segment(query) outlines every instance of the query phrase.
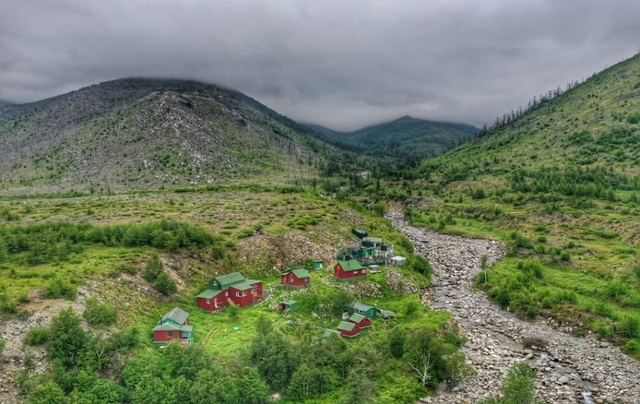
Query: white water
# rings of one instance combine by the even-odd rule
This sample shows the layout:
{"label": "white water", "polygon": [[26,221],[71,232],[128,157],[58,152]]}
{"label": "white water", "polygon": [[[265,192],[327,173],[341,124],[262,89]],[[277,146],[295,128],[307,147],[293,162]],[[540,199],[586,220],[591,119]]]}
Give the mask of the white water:
{"label": "white water", "polygon": [[592,398],[591,397],[591,393],[586,391],[584,391],[580,394],[582,394],[584,400],[584,404],[594,404],[594,402]]}

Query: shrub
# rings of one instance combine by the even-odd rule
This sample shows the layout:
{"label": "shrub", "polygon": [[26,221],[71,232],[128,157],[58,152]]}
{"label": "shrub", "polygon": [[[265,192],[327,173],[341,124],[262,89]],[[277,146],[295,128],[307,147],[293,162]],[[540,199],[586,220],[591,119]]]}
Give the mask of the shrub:
{"label": "shrub", "polygon": [[411,301],[406,305],[405,309],[405,313],[407,316],[411,316],[415,314],[417,312],[419,308],[419,304],[417,302]]}
{"label": "shrub", "polygon": [[116,319],[116,312],[114,306],[108,303],[100,303],[96,297],[92,297],[87,300],[85,309],[83,316],[89,324],[93,326],[100,325],[108,326],[115,323]]}
{"label": "shrub", "polygon": [[620,349],[624,352],[629,354],[632,355],[637,353],[640,352],[640,342],[636,339],[632,340],[630,340],[625,343]]}
{"label": "shrub", "polygon": [[25,344],[33,346],[41,345],[47,342],[49,338],[49,332],[48,328],[34,327],[29,330],[25,336],[24,341]]}
{"label": "shrub", "polygon": [[154,284],[155,288],[161,293],[168,296],[177,292],[177,286],[175,282],[166,272],[163,272],[158,275]]}
{"label": "shrub", "polygon": [[536,403],[536,400],[534,392],[534,382],[536,374],[527,363],[519,363],[512,366],[509,371],[502,391],[504,404],[532,404]]}
{"label": "shrub", "polygon": [[569,253],[567,252],[563,252],[560,256],[561,260],[565,262],[571,261],[570,260],[571,258]]}
{"label": "shrub", "polygon": [[138,268],[134,265],[131,263],[121,263],[118,267],[119,272],[124,272],[130,275],[136,275],[138,272]]}
{"label": "shrub", "polygon": [[405,330],[400,327],[394,327],[389,333],[389,350],[392,356],[396,358],[402,358],[404,352],[404,348],[407,338],[407,334]]}
{"label": "shrub", "polygon": [[163,270],[163,265],[158,255],[157,254],[153,254],[150,260],[146,263],[143,278],[149,282],[154,282]]}
{"label": "shrub", "polygon": [[628,115],[627,120],[628,123],[632,124],[636,124],[640,122],[640,111],[638,111]]}
{"label": "shrub", "polygon": [[539,236],[537,239],[538,242],[542,243],[546,243],[547,240],[546,236]]}
{"label": "shrub", "polygon": [[58,277],[51,279],[43,291],[42,294],[44,298],[53,299],[62,297],[66,299],[72,301],[76,299],[77,293],[77,288],[70,283]]}
{"label": "shrub", "polygon": [[618,325],[620,332],[620,334],[628,338],[633,338],[640,337],[640,321],[635,317],[628,316],[624,316],[622,320],[620,321]]}

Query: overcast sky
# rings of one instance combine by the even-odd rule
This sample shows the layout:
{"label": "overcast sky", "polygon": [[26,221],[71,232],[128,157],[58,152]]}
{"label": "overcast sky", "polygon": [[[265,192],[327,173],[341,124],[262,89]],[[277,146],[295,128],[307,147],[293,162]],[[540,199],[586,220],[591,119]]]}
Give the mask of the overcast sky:
{"label": "overcast sky", "polygon": [[22,102],[39,100],[102,81],[132,76],[189,78],[233,87],[297,121],[318,123],[338,130],[348,130],[404,116],[480,124],[529,101],[533,96],[581,78],[634,55],[640,48],[640,0],[627,0],[235,0],[2,0],[0,10],[0,99]]}

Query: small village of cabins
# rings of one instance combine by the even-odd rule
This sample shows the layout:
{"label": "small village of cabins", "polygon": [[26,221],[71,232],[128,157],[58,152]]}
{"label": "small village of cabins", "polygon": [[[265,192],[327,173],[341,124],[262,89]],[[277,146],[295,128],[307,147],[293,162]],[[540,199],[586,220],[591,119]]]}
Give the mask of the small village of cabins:
{"label": "small village of cabins", "polygon": [[[384,244],[380,238],[369,237],[365,229],[353,229],[352,233],[360,240],[351,242],[336,254],[336,263],[333,268],[335,280],[339,282],[349,282],[367,278],[368,270],[374,273],[378,272],[381,265],[402,266],[406,261],[404,257],[394,255],[394,245]],[[215,312],[233,304],[241,308],[260,301],[263,291],[263,281],[245,278],[239,271],[219,276],[210,281],[206,290],[196,296],[196,307],[209,312]],[[333,334],[350,338],[358,336],[361,331],[372,326],[372,321],[379,314],[384,318],[394,317],[396,313],[353,301],[349,307],[350,311],[343,313],[342,320],[335,329],[325,329],[323,339]],[[153,330],[154,343],[163,346],[174,340],[178,340],[181,345],[190,345],[194,339],[193,325],[189,324],[189,313],[177,307],[160,317]],[[299,268],[287,268],[280,273],[280,288],[293,290],[311,286],[311,273],[307,267]],[[276,307],[281,311],[297,310],[297,301],[290,299],[283,299]],[[324,262],[320,260],[313,260],[313,270],[324,270]]]}

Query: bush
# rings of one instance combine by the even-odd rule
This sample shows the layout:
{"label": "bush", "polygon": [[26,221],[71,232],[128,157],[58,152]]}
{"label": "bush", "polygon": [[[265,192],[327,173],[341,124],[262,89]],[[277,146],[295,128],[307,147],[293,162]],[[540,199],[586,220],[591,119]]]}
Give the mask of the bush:
{"label": "bush", "polygon": [[389,350],[392,356],[396,358],[402,358],[404,353],[404,349],[407,338],[407,332],[400,327],[394,327],[389,333]]}
{"label": "bush", "polygon": [[168,296],[177,292],[177,286],[175,282],[166,272],[163,272],[158,275],[154,284],[155,288],[161,293]]}
{"label": "bush", "polygon": [[47,342],[49,338],[49,331],[47,328],[35,327],[29,330],[25,336],[24,343],[28,345],[33,346],[41,345]]}
{"label": "bush", "polygon": [[532,404],[536,403],[536,400],[534,392],[534,382],[536,374],[527,363],[519,363],[512,366],[509,371],[502,391],[504,404]]}
{"label": "bush", "polygon": [[629,338],[633,338],[640,337],[640,321],[636,317],[626,316],[619,322],[618,327],[622,336]]}
{"label": "bush", "polygon": [[640,352],[640,342],[636,339],[632,340],[630,340],[625,343],[620,349],[624,352],[629,354],[632,355],[637,353]]}
{"label": "bush", "polygon": [[146,263],[143,278],[149,282],[154,282],[163,270],[163,265],[158,255],[157,254],[153,254],[150,260]]}
{"label": "bush", "polygon": [[136,275],[138,272],[138,268],[134,265],[130,263],[123,263],[118,266],[118,271],[120,272],[124,272],[130,275]]}
{"label": "bush", "polygon": [[52,299],[63,297],[67,300],[75,301],[77,294],[77,288],[70,283],[58,277],[56,277],[49,281],[49,282],[42,292],[42,296],[45,298]]}
{"label": "bush", "polygon": [[546,236],[539,236],[537,239],[538,242],[542,243],[546,243],[547,240]]}
{"label": "bush", "polygon": [[85,309],[83,316],[89,324],[93,326],[100,325],[108,326],[115,323],[116,319],[116,312],[114,306],[108,303],[100,303],[96,297],[92,297],[87,300]]}
{"label": "bush", "polygon": [[640,111],[633,113],[631,113],[627,118],[627,122],[631,124],[636,124],[640,122]]}

